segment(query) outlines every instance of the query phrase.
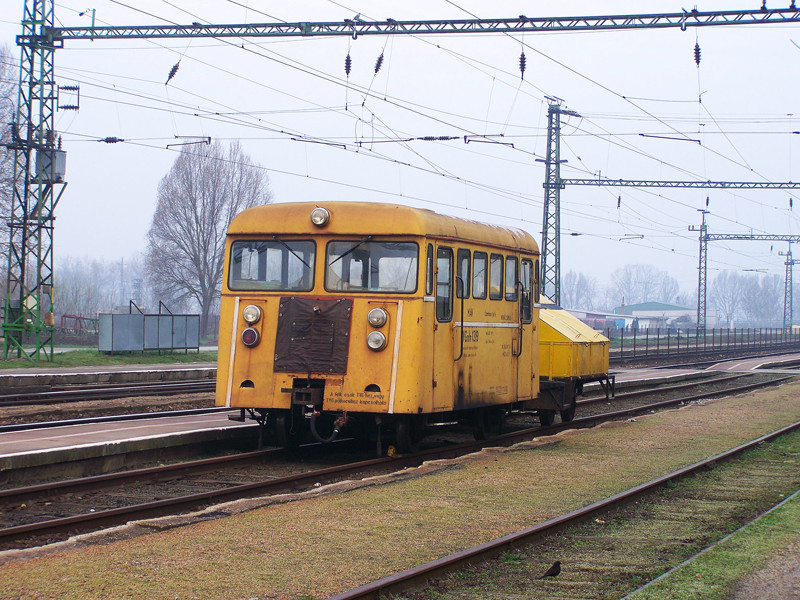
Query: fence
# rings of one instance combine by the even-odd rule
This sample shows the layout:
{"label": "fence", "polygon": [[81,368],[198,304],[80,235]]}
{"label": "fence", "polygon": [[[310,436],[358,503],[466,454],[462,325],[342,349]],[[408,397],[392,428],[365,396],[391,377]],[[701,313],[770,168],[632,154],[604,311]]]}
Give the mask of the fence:
{"label": "fence", "polygon": [[[172,314],[164,304],[159,302],[159,314],[144,314],[131,300],[128,314],[99,314],[99,338],[98,349],[102,352],[121,352],[159,350],[184,350],[193,349],[199,351],[199,314]],[[134,307],[137,312],[133,312]]]}
{"label": "fence", "polygon": [[[705,354],[759,352],[774,350],[800,349],[800,332],[781,328],[767,328],[692,330],[649,328],[642,331],[621,329],[614,332],[607,330],[606,335],[610,341],[610,358],[617,360],[623,360],[663,357],[696,356]],[[616,337],[611,337],[613,333],[617,333]]]}

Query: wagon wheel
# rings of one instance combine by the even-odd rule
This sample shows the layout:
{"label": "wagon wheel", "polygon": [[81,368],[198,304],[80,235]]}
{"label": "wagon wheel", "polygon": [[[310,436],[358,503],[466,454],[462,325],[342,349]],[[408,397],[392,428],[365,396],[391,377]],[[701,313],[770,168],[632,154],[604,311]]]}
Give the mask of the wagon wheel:
{"label": "wagon wheel", "polygon": [[473,430],[473,434],[476,440],[486,440],[500,435],[505,414],[503,407],[490,407],[476,410]]}
{"label": "wagon wheel", "polygon": [[291,410],[281,410],[274,419],[274,429],[277,445],[283,447],[296,448],[300,443],[302,433],[301,426],[303,420],[299,418],[297,414],[293,415]]}
{"label": "wagon wheel", "polygon": [[575,415],[576,409],[576,402],[574,398],[570,407],[560,411],[561,421],[564,422],[568,422],[572,421]]}
{"label": "wagon wheel", "polygon": [[419,449],[420,442],[424,436],[423,426],[419,418],[414,415],[402,416],[396,421],[396,437],[397,449],[400,454],[416,453]]}
{"label": "wagon wheel", "polygon": [[541,425],[545,427],[551,426],[554,423],[556,411],[552,410],[539,410],[539,417]]}

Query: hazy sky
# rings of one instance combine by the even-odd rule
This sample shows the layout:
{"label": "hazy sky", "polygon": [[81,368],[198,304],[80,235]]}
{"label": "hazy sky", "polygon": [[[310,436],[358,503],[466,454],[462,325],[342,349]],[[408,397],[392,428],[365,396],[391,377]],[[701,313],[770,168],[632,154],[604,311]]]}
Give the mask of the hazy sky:
{"label": "hazy sky", "polygon": [[[540,240],[544,170],[547,120],[547,95],[563,98],[564,107],[582,116],[564,118],[562,136],[563,177],[685,180],[796,181],[800,168],[800,77],[800,26],[773,25],[623,32],[421,36],[260,39],[66,42],[55,58],[58,84],[81,86],[80,112],[60,111],[55,119],[67,154],[67,189],[56,210],[55,256],[99,256],[114,261],[144,249],[159,182],[176,158],[176,136],[208,136],[216,140],[241,140],[246,152],[268,171],[276,201],[364,200],[407,204],[467,218],[526,229]],[[800,201],[791,210],[788,191],[646,189],[580,186],[562,190],[562,275],[570,269],[592,274],[604,285],[613,270],[627,263],[651,263],[671,272],[687,292],[697,287],[698,239],[687,227],[698,224],[708,196],[710,233],[800,233]],[[65,26],[91,24],[86,9],[96,8],[97,25],[303,21],[339,21],[360,14],[364,20],[482,18],[674,12],[693,7],[672,2],[408,1],[401,2],[208,0],[56,1],[56,21]],[[723,269],[757,269],[783,275],[783,243],[715,242],[709,251],[709,280]],[[5,0],[0,11],[0,42],[15,46],[23,0]],[[759,2],[699,1],[698,10],[755,9]],[[457,136],[453,141],[397,141],[424,136]],[[524,50],[527,62],[524,80],[520,78],[519,57]],[[111,145],[96,141],[112,135],[127,142]],[[697,41],[703,56],[698,69],[692,52]],[[175,77],[165,86],[168,72],[180,60]],[[349,77],[344,72],[346,54],[353,60]],[[373,69],[381,52],[385,58],[377,75]]]}

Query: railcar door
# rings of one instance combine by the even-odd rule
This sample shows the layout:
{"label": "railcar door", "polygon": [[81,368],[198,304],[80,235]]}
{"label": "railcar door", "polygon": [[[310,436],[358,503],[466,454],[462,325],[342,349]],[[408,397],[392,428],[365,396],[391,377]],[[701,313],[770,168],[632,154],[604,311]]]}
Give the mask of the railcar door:
{"label": "railcar door", "polygon": [[522,257],[520,264],[520,286],[519,311],[521,340],[518,361],[517,398],[521,400],[527,400],[538,394],[538,390],[535,384],[536,370],[538,363],[538,331],[536,327],[537,320],[534,305],[534,264],[531,258]]}
{"label": "railcar door", "polygon": [[438,246],[436,250],[435,286],[434,294],[435,302],[435,317],[433,337],[433,407],[434,411],[449,410],[453,408],[453,367],[454,359],[453,326],[454,284],[455,280],[453,266],[454,260],[452,247]]}

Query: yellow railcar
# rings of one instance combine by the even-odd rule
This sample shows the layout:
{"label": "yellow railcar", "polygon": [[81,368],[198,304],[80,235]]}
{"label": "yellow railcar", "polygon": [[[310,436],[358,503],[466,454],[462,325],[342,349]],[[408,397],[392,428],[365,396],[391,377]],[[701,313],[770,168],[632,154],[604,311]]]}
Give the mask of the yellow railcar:
{"label": "yellow railcar", "polygon": [[327,202],[274,204],[247,209],[233,220],[228,231],[221,308],[216,405],[241,408],[272,431],[280,445],[297,444],[307,432],[323,442],[333,439],[343,428],[364,436],[392,431],[402,452],[415,448],[427,423],[458,420],[472,423],[478,438],[498,433],[503,414],[512,407],[532,406],[539,393],[538,296],[538,248],[533,238],[525,231],[477,223],[404,206],[370,203]]}

